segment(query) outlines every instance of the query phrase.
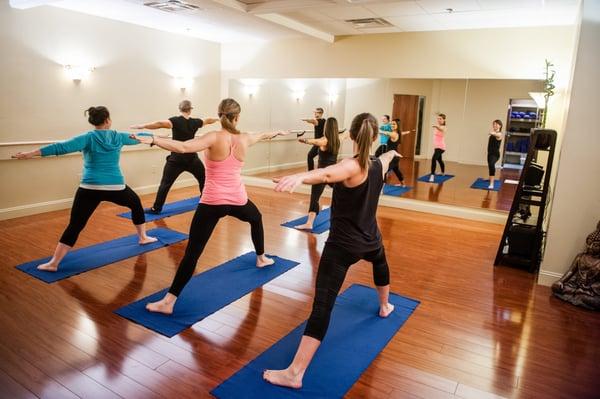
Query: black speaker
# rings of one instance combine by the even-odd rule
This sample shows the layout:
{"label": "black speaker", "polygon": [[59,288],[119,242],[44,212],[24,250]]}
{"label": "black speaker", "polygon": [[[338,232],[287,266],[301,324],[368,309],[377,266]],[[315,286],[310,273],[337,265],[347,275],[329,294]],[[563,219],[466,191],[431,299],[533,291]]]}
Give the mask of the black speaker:
{"label": "black speaker", "polygon": [[525,173],[524,180],[524,186],[540,186],[544,173],[543,167],[535,163],[531,163],[529,167],[523,172]]}
{"label": "black speaker", "polygon": [[530,258],[535,247],[535,238],[536,226],[532,225],[525,225],[513,224],[509,229],[508,237],[509,255]]}
{"label": "black speaker", "polygon": [[541,129],[534,129],[533,133],[536,137],[535,138],[535,148],[538,149],[546,150],[550,147],[552,138],[553,131]]}

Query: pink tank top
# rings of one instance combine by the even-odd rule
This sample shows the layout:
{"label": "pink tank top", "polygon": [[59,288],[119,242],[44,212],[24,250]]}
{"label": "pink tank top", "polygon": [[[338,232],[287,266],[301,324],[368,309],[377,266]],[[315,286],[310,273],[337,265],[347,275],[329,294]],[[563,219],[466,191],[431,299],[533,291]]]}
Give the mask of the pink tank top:
{"label": "pink tank top", "polygon": [[438,130],[439,129],[434,128],[434,148],[440,148],[438,149],[446,150],[446,148],[444,134]]}
{"label": "pink tank top", "polygon": [[238,160],[234,155],[234,151],[235,145],[233,141],[236,138],[232,137],[232,143],[229,156],[225,159],[221,161],[213,161],[205,157],[206,180],[204,188],[201,198],[201,203],[209,205],[245,205],[248,200],[246,189],[241,179],[241,172],[244,162]]}

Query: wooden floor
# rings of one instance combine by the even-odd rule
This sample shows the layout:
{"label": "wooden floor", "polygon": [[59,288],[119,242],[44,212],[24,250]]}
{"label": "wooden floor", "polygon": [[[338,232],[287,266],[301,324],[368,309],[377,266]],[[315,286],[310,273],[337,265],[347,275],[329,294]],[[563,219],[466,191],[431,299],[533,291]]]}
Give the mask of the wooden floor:
{"label": "wooden floor", "polygon": [[[307,195],[276,194],[268,190],[249,188],[249,194],[263,212],[268,252],[299,261],[301,265],[170,339],[159,335],[114,314],[114,309],[168,286],[183,252],[184,242],[101,268],[52,284],[45,284],[13,268],[19,263],[50,255],[68,219],[68,210],[0,222],[1,263],[0,324],[0,398],[48,397],[53,398],[112,398],[209,398],[209,391],[306,319],[310,310],[315,274],[326,233],[318,237],[278,226],[282,221],[297,217],[307,211]],[[600,393],[600,317],[551,297],[549,288],[536,285],[534,276],[515,269],[491,266],[502,226],[381,207],[378,215],[391,269],[392,291],[421,300],[421,305],[347,394],[352,398],[598,398]],[[245,224],[229,218],[221,221],[198,264],[197,272],[210,268],[253,248]],[[114,216],[122,209],[104,203],[92,218],[76,246],[86,246],[133,233],[133,229],[127,220]],[[351,269],[343,289],[354,283],[372,284],[370,265],[359,263]],[[186,232],[193,213],[187,213],[152,224]],[[168,200],[182,199],[197,194],[194,188],[172,191]],[[152,196],[143,197],[144,204],[151,204]]]}
{"label": "wooden floor", "polygon": [[[509,211],[516,191],[517,184],[504,183],[498,192],[469,188],[478,177],[487,178],[488,174],[487,166],[468,165],[455,162],[446,162],[446,173],[456,176],[442,184],[433,184],[417,181],[418,178],[430,172],[430,160],[418,160],[402,159],[400,167],[405,177],[405,184],[413,188],[408,192],[404,193],[401,197],[464,207],[487,209],[499,211]],[[269,178],[305,171],[304,167],[263,173],[253,176]],[[512,169],[504,169],[497,172],[497,176],[502,182],[506,179],[519,180],[520,171]],[[388,178],[388,183],[393,184],[399,183],[395,176],[392,172]]]}

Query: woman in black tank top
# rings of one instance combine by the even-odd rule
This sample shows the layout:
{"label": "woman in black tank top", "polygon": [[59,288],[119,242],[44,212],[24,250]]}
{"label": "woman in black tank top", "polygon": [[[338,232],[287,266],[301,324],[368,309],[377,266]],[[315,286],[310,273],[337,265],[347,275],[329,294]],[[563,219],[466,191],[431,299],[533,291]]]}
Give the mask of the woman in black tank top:
{"label": "woman in black tank top", "polygon": [[[388,151],[394,151],[400,153],[400,146],[402,142],[402,137],[415,131],[416,130],[404,131],[401,130],[401,123],[400,119],[395,119],[391,122],[392,130],[389,134],[390,137],[387,145]],[[401,156],[397,156],[390,163],[387,173],[392,172],[395,174],[400,183],[395,185],[397,186],[406,187],[404,180],[404,177],[400,169],[399,165]]]}
{"label": "woman in black tank top", "polygon": [[[325,123],[324,132],[324,136],[314,139],[310,139],[302,138],[298,140],[302,143],[309,144],[318,148],[318,168],[324,168],[336,164],[339,151],[341,145],[337,120],[332,117],[328,117]],[[326,184],[317,184],[311,186],[311,193],[309,211],[306,223],[295,227],[300,230],[312,230],[314,221],[320,210],[319,200],[325,188]]]}
{"label": "woman in black tank top", "polygon": [[370,157],[371,144],[378,138],[377,120],[370,114],[364,113],[355,117],[349,130],[356,155],[335,165],[324,168],[276,179],[275,192],[291,192],[301,184],[333,184],[333,196],[331,210],[331,229],[320,260],[316,283],[315,296],[312,311],[294,360],[286,370],[266,370],[263,375],[264,379],[273,384],[294,388],[301,388],[303,375],[325,335],[327,330],[332,309],[349,267],[363,258],[373,264],[374,279],[380,303],[379,316],[386,317],[395,309],[389,302],[389,272],[381,236],[375,217],[379,198],[384,182],[384,171],[387,171],[390,162],[397,153],[391,150],[378,158]]}
{"label": "woman in black tank top", "polygon": [[499,120],[494,120],[492,124],[492,129],[489,133],[487,152],[487,157],[489,176],[489,184],[488,189],[494,189],[495,169],[495,165],[500,157],[500,146],[502,139],[502,122]]}

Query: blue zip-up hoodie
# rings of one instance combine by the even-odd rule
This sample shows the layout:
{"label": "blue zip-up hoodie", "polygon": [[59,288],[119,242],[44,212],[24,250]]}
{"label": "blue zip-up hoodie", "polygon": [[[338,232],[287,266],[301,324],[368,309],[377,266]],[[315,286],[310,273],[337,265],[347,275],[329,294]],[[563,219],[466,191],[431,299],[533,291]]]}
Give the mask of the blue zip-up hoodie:
{"label": "blue zip-up hoodie", "polygon": [[124,145],[135,145],[140,143],[138,141],[130,138],[128,133],[124,133],[111,130],[95,130],[79,135],[65,141],[59,142],[42,147],[41,152],[42,156],[62,155],[80,151],[83,153],[84,165],[81,183],[87,185],[95,186],[124,185],[124,179],[119,164],[121,149]]}

